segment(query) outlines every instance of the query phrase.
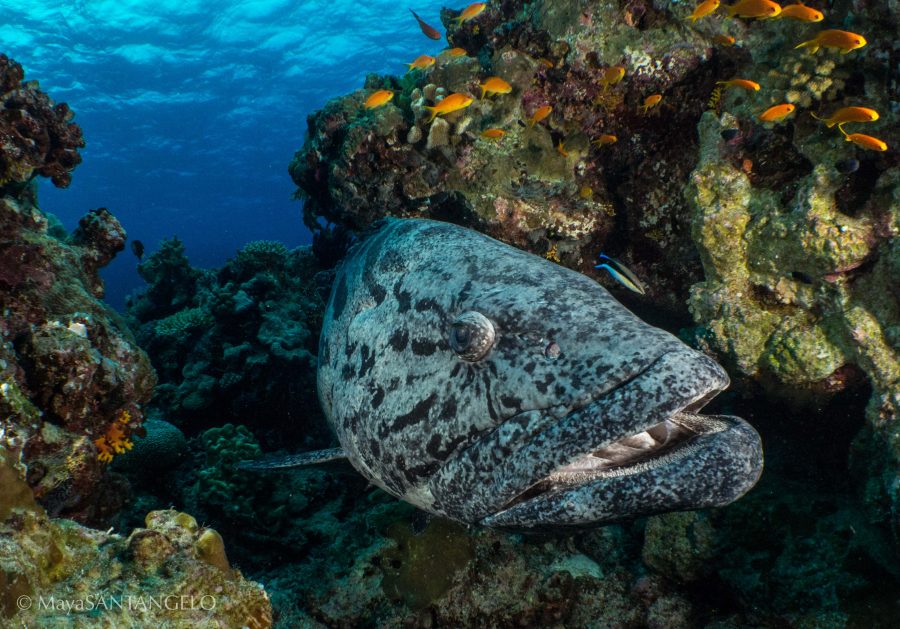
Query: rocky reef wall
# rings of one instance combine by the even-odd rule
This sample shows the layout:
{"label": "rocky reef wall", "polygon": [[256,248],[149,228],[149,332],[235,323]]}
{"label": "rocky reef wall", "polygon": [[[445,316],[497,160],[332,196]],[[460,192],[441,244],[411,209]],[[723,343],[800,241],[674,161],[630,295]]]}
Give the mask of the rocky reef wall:
{"label": "rocky reef wall", "polygon": [[61,515],[99,526],[117,513],[128,493],[126,480],[106,472],[107,462],[130,446],[132,437],[141,430],[142,405],[149,400],[156,379],[148,359],[118,315],[102,302],[103,284],[97,272],[124,248],[126,234],[117,220],[104,207],[89,212],[70,235],[53,216],[37,207],[34,177],[49,176],[58,187],[69,185],[71,171],[81,160],[76,150],[85,144],[66,104],[55,105],[33,80],[26,82],[20,65],[0,55],[0,138],[0,312],[0,444],[28,468],[27,480],[40,504],[53,516]]}

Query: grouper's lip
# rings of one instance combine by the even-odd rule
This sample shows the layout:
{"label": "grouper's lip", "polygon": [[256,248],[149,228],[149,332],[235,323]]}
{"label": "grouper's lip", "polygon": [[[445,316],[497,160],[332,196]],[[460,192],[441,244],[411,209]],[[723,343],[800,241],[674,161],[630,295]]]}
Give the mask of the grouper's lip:
{"label": "grouper's lip", "polygon": [[[697,415],[697,411],[728,385],[728,378],[718,365],[701,355],[676,353],[665,355],[645,371],[599,399],[563,417],[514,454],[513,460],[502,466],[496,487],[507,500],[481,522],[486,525],[513,528],[539,528],[543,522],[552,527],[589,525],[670,510],[698,508],[729,503],[753,487],[761,472],[762,456],[759,437],[745,421],[733,417]],[[528,478],[521,478],[526,457],[537,457]],[[514,489],[513,469],[520,473],[518,487]],[[605,421],[601,418],[618,418],[622,421]]]}

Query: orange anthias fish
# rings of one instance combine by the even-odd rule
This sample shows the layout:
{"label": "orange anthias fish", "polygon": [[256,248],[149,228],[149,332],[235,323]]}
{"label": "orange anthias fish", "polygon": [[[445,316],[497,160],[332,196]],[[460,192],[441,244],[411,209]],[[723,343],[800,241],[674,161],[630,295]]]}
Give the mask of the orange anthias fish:
{"label": "orange anthias fish", "polygon": [[616,135],[607,134],[603,134],[596,139],[592,141],[592,144],[602,147],[608,145],[613,144],[618,141]]}
{"label": "orange anthias fish", "polygon": [[415,69],[424,69],[429,67],[435,64],[436,59],[432,56],[428,55],[421,55],[412,62],[413,63],[407,64],[408,68],[407,72],[411,71]]}
{"label": "orange anthias fish", "polygon": [[442,51],[452,57],[458,57],[467,55],[467,51],[463,48],[459,47],[455,47]]}
{"label": "orange anthias fish", "polygon": [[564,143],[561,139],[556,148],[557,152],[566,159],[569,155],[569,153],[565,150]]}
{"label": "orange anthias fish", "polygon": [[781,121],[794,112],[796,108],[793,104],[787,103],[771,106],[765,111],[759,115],[758,120],[765,122],[777,122]]}
{"label": "orange anthias fish", "polygon": [[431,112],[428,122],[432,122],[437,115],[444,115],[466,108],[473,102],[473,98],[467,94],[461,93],[452,93],[437,103],[433,106],[427,106],[424,108]]}
{"label": "orange anthias fish", "polygon": [[453,19],[459,24],[470,21],[482,13],[486,7],[486,3],[482,2],[474,3],[467,6],[460,14],[460,15]]}
{"label": "orange anthias fish", "polygon": [[821,22],[824,18],[824,14],[819,11],[807,6],[801,2],[799,3],[784,6],[778,16],[778,19],[788,18],[804,22]]}
{"label": "orange anthias fish", "polygon": [[364,106],[367,109],[372,109],[383,106],[393,98],[395,92],[388,90],[378,90],[370,95],[365,101]]}
{"label": "orange anthias fish", "polygon": [[603,70],[602,76],[599,82],[605,89],[609,86],[614,85],[621,81],[625,77],[625,67],[618,65],[607,68]]}
{"label": "orange anthias fish", "polygon": [[480,84],[481,90],[481,98],[485,98],[485,95],[504,94],[509,94],[512,90],[512,86],[500,77],[493,76],[486,79],[484,83]]}
{"label": "orange anthias fish", "polygon": [[440,32],[435,29],[422,20],[412,9],[409,9],[412,14],[418,23],[421,30],[425,35],[431,39],[436,40],[440,40],[441,36]]}
{"label": "orange anthias fish", "polygon": [[818,51],[820,47],[840,49],[842,54],[846,54],[851,51],[865,46],[867,42],[863,36],[851,32],[833,29],[829,29],[820,32],[814,39],[803,42],[794,47],[796,48],[808,47],[812,55]]}
{"label": "orange anthias fish", "polygon": [[750,91],[760,91],[760,85],[753,81],[745,79],[733,79],[728,81],[717,81],[717,85],[723,85],[727,87],[738,87]]}
{"label": "orange anthias fish", "polygon": [[777,3],[770,0],[739,0],[735,4],[728,6],[726,10],[729,17],[755,18],[772,18],[778,16],[782,10],[781,6]]}
{"label": "orange anthias fish", "polygon": [[532,116],[529,120],[529,126],[534,127],[538,123],[546,118],[553,110],[552,106],[546,105],[536,110]]}
{"label": "orange anthias fish", "polygon": [[493,140],[498,141],[504,137],[506,133],[504,130],[497,128],[490,128],[481,132],[481,137],[485,139]]}
{"label": "orange anthias fish", "polygon": [[655,94],[649,96],[645,98],[642,105],[643,113],[647,113],[650,109],[655,107],[661,102],[662,98],[662,94]]}
{"label": "orange anthias fish", "polygon": [[736,41],[734,37],[729,35],[724,34],[720,34],[713,37],[713,42],[720,45],[726,46],[730,46],[734,45]]}
{"label": "orange anthias fish", "polygon": [[702,18],[712,14],[720,7],[720,0],[704,0],[695,7],[692,13],[687,19],[691,19],[692,23]]}
{"label": "orange anthias fish", "polygon": [[858,133],[852,134],[845,134],[845,139],[866,149],[883,152],[888,150],[888,145],[880,139],[870,136]]}
{"label": "orange anthias fish", "polygon": [[848,123],[863,122],[872,122],[878,120],[879,116],[878,112],[872,109],[861,107],[846,107],[838,110],[828,118],[820,118],[814,114],[810,114],[816,119],[824,122],[829,129],[836,125],[840,127],[844,124]]}

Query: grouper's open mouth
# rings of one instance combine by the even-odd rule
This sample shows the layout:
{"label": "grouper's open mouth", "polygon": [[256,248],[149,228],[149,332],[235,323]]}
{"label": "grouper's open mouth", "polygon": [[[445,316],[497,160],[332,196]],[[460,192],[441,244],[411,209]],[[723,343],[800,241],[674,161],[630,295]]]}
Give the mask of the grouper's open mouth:
{"label": "grouper's open mouth", "polygon": [[667,511],[696,509],[727,504],[744,494],[757,482],[762,470],[762,446],[757,432],[737,417],[699,415],[698,411],[728,385],[728,377],[720,366],[702,354],[685,348],[664,354],[649,367],[588,404],[557,419],[538,415],[532,422],[536,429],[513,432],[503,426],[464,454],[469,463],[483,461],[489,454],[504,451],[502,459],[492,456],[494,464],[489,480],[466,489],[493,501],[494,508],[478,518],[484,525],[514,529],[541,529],[544,522],[551,528],[588,526]]}
{"label": "grouper's open mouth", "polygon": [[558,493],[598,479],[638,473],[650,467],[666,464],[683,456],[698,445],[696,437],[726,430],[729,425],[717,418],[681,412],[636,434],[619,439],[579,458],[575,462],[558,468],[504,505],[503,510],[507,510],[525,501],[554,492]]}
{"label": "grouper's open mouth", "polygon": [[[762,449],[758,433],[743,420],[728,416],[704,416],[696,412],[728,385],[727,375],[716,363],[695,352],[678,352],[662,356],[652,367],[600,399],[568,415],[535,439],[544,447],[557,448],[563,453],[550,470],[510,499],[482,522],[491,526],[532,528],[546,517],[556,525],[583,526],[673,510],[696,509],[727,504],[740,497],[756,483],[762,471]],[[581,432],[580,449],[571,439]]]}

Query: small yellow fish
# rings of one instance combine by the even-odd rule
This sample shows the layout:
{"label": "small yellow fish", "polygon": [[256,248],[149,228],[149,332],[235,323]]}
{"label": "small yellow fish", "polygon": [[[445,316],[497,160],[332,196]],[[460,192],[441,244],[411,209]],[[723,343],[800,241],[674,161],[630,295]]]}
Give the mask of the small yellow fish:
{"label": "small yellow fish", "polygon": [[875,110],[863,107],[845,107],[838,110],[828,118],[820,118],[814,114],[810,114],[816,119],[824,122],[829,129],[836,125],[841,126],[847,123],[858,122],[862,123],[875,121],[879,119],[879,114]]}
{"label": "small yellow fish", "polygon": [[771,107],[758,116],[758,120],[765,122],[780,122],[795,111],[795,105],[788,103],[776,105]]}
{"label": "small yellow fish", "polygon": [[446,54],[453,57],[467,56],[467,51],[463,48],[459,47],[455,47],[442,51],[442,54]]}
{"label": "small yellow fish", "polygon": [[726,46],[730,46],[734,45],[736,41],[734,37],[726,34],[720,34],[713,37],[713,42],[720,45]]}
{"label": "small yellow fish", "polygon": [[777,3],[770,0],[739,0],[735,4],[728,6],[726,10],[729,17],[756,18],[773,18],[779,15],[782,10],[781,6]]}
{"label": "small yellow fish", "polygon": [[383,106],[393,98],[395,92],[388,90],[378,90],[370,95],[365,101],[364,106],[367,109],[372,109]]}
{"label": "small yellow fish", "polygon": [[590,200],[593,196],[593,190],[589,185],[585,185],[580,188],[579,193],[580,198],[586,200]]}
{"label": "small yellow fish", "polygon": [[467,94],[459,93],[451,93],[442,100],[438,102],[433,106],[427,106],[424,108],[432,113],[427,122],[432,122],[437,115],[445,115],[466,108],[473,102],[473,98]]}
{"label": "small yellow fish", "polygon": [[592,141],[592,144],[601,147],[613,144],[617,142],[617,138],[615,135],[607,134],[603,134],[596,139]]}
{"label": "small yellow fish", "polygon": [[760,91],[760,85],[753,81],[745,79],[733,79],[728,81],[717,81],[717,85],[723,85],[726,87],[736,87],[751,91]]}
{"label": "small yellow fish", "polygon": [[557,152],[562,156],[565,158],[569,157],[569,153],[565,150],[564,143],[561,139],[556,148]]}
{"label": "small yellow fish", "polygon": [[642,107],[644,113],[646,114],[650,109],[655,107],[661,102],[662,98],[662,94],[656,94],[648,96],[644,99]]}
{"label": "small yellow fish", "polygon": [[867,42],[863,36],[851,32],[834,29],[829,29],[820,32],[814,39],[803,42],[794,47],[796,49],[804,47],[808,47],[811,54],[816,53],[820,47],[829,48],[833,48],[841,50],[841,54],[846,54],[853,50],[863,47]]}
{"label": "small yellow fish", "polygon": [[554,63],[548,59],[544,58],[537,59],[539,64],[548,69],[551,69],[555,67]]}
{"label": "small yellow fish", "polygon": [[429,67],[435,64],[435,57],[428,55],[423,54],[415,59],[412,63],[408,64],[408,68],[407,72],[411,71],[415,69],[424,69]]}
{"label": "small yellow fish", "polygon": [[720,0],[704,0],[695,7],[692,13],[687,19],[690,19],[693,23],[702,18],[712,14],[720,7]]}
{"label": "small yellow fish", "polygon": [[484,83],[480,84],[481,90],[481,98],[485,98],[485,95],[504,94],[509,94],[512,90],[512,86],[500,77],[493,76],[486,79]]}
{"label": "small yellow fish", "polygon": [[460,14],[460,15],[453,19],[459,24],[470,21],[482,13],[486,7],[486,3],[482,2],[474,3],[467,6]]}
{"label": "small yellow fish", "polygon": [[845,134],[845,139],[866,149],[883,152],[888,150],[888,145],[880,139],[859,133],[849,134],[850,135]]}
{"label": "small yellow fish", "polygon": [[614,66],[611,66],[603,70],[602,76],[599,82],[605,89],[609,86],[614,85],[621,81],[624,77],[626,72],[625,67],[618,65]]}
{"label": "small yellow fish", "polygon": [[776,19],[781,19],[788,18],[804,22],[821,22],[824,18],[824,14],[819,11],[805,5],[801,2],[788,5],[783,7]]}
{"label": "small yellow fish", "polygon": [[504,137],[506,133],[504,130],[497,128],[490,128],[481,132],[481,138],[498,141]]}
{"label": "small yellow fish", "polygon": [[533,115],[529,120],[529,126],[534,127],[538,123],[545,119],[553,110],[552,106],[546,105],[536,110]]}

